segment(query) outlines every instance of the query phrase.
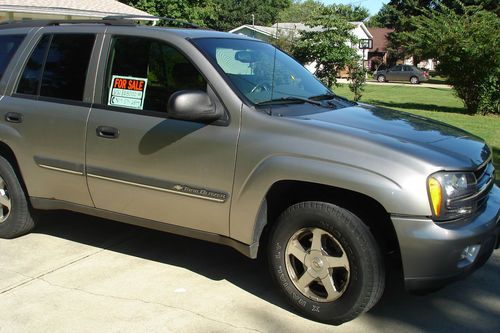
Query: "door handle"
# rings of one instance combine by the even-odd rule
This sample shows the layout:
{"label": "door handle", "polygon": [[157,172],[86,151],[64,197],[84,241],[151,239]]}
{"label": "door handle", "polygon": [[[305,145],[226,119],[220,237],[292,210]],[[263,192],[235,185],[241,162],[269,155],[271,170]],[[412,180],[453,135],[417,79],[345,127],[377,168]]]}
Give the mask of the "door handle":
{"label": "door handle", "polygon": [[23,115],[20,113],[13,112],[9,112],[5,114],[5,119],[7,122],[16,123],[21,123],[23,120]]}
{"label": "door handle", "polygon": [[119,137],[119,130],[116,128],[108,126],[99,126],[96,128],[96,132],[97,136],[108,139],[115,139]]}

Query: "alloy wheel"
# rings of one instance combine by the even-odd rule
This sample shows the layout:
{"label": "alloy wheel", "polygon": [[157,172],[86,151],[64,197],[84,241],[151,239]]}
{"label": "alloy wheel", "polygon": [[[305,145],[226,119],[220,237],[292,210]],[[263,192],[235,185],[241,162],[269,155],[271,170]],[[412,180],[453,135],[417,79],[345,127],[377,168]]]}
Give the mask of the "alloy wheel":
{"label": "alloy wheel", "polygon": [[320,228],[314,227],[310,227],[301,229],[292,235],[287,244],[285,251],[285,263],[287,271],[294,285],[303,295],[316,302],[330,302],[334,301],[343,295],[349,283],[350,273],[349,261],[345,251],[337,239],[330,233]]}
{"label": "alloy wheel", "polygon": [[9,216],[11,211],[11,207],[12,203],[9,194],[6,183],[2,177],[0,177],[0,223],[2,223],[6,221]]}

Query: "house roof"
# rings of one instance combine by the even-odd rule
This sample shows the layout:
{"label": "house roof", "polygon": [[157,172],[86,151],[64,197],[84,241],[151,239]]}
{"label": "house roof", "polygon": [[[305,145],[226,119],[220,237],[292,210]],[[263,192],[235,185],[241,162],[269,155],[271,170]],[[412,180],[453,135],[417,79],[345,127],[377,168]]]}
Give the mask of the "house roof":
{"label": "house roof", "polygon": [[[303,23],[283,22],[279,22],[272,25],[273,28],[277,28],[285,30],[302,31],[320,31],[323,29],[320,27],[311,27]],[[363,22],[349,22],[356,28],[360,27],[366,35],[369,38],[373,38],[370,32]]]}
{"label": "house roof", "polygon": [[323,29],[319,27],[312,27],[308,26],[303,23],[283,22],[279,22],[272,25],[272,28],[276,29],[276,28],[285,30],[298,31],[308,31],[306,32],[313,31],[320,31]]}
{"label": "house roof", "polygon": [[243,29],[249,29],[271,37],[276,37],[276,28],[264,26],[254,25],[243,25],[229,31],[229,33],[237,33]]}
{"label": "house roof", "polygon": [[45,14],[69,15],[95,17],[103,17],[111,15],[150,15],[145,12],[119,2],[115,0],[29,0],[0,0],[0,11],[34,13]]}
{"label": "house roof", "polygon": [[[246,29],[254,31],[265,35],[274,38],[281,35],[290,36],[288,35],[296,36],[300,34],[300,31],[321,31],[324,29],[321,27],[311,27],[303,23],[279,22],[274,24],[270,27],[255,25],[243,25],[233,29],[228,32],[238,34]],[[349,22],[354,26],[352,30],[359,28],[363,31],[364,35],[371,40],[373,37],[369,30],[366,27],[363,22]],[[364,38],[364,36],[356,36],[359,38]]]}
{"label": "house roof", "polygon": [[394,31],[394,29],[382,28],[368,28],[368,29],[373,36],[373,46],[370,50],[374,51],[385,52],[387,48],[388,41],[387,36],[390,33]]}

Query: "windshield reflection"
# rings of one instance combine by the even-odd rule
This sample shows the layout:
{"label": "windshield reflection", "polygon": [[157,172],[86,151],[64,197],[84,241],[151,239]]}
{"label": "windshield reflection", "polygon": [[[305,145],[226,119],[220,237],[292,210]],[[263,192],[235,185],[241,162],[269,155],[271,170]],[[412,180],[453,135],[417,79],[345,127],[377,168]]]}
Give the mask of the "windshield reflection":
{"label": "windshield reflection", "polygon": [[257,41],[234,39],[203,38],[193,40],[193,43],[203,50],[206,55],[225,73],[234,86],[249,100],[255,104],[271,101],[292,101],[291,97],[296,97],[306,99],[316,96],[332,95],[332,92],[319,81],[306,69],[302,65],[282,51],[269,44]]}

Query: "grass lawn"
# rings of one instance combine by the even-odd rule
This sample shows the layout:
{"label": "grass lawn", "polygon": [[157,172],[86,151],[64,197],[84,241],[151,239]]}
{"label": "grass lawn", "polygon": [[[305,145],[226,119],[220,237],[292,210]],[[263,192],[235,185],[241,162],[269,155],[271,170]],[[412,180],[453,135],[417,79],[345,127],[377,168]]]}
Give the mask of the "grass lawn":
{"label": "grass lawn", "polygon": [[[380,84],[382,85],[366,85],[361,101],[362,102],[391,108],[416,114],[444,122],[463,129],[485,139],[493,150],[496,170],[500,170],[500,116],[471,116],[464,114],[464,108],[461,100],[454,96],[453,90],[441,88],[429,88],[406,86],[392,86]],[[334,89],[336,94],[352,99],[353,95],[346,84]],[[500,187],[500,172],[497,171],[496,182]]]}

